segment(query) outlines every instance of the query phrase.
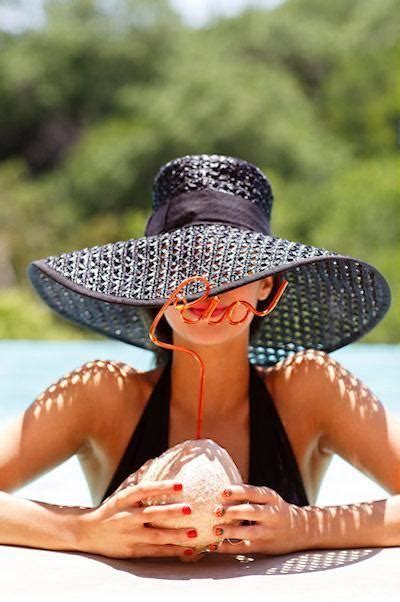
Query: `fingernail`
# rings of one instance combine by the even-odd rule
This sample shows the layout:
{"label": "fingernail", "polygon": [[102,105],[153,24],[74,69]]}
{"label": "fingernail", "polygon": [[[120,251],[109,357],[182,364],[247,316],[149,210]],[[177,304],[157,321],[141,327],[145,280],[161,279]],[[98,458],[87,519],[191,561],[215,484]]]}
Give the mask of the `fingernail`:
{"label": "fingernail", "polygon": [[179,483],[177,483],[173,485],[173,490],[177,491],[181,491],[183,489],[183,485]]}
{"label": "fingernail", "polygon": [[191,514],[192,511],[190,507],[188,506],[186,506],[182,508],[183,515],[184,514]]}
{"label": "fingernail", "polygon": [[216,516],[218,517],[222,517],[225,513],[225,509],[222,507],[218,507],[215,512]]}
{"label": "fingernail", "polygon": [[208,546],[208,550],[211,552],[216,551],[218,548],[219,547],[215,544],[211,544]]}
{"label": "fingernail", "polygon": [[187,531],[188,538],[189,537],[197,537],[197,531],[194,529]]}
{"label": "fingernail", "polygon": [[222,528],[218,527],[215,528],[215,533],[217,536],[221,536],[224,532],[224,530]]}
{"label": "fingernail", "polygon": [[184,554],[187,555],[191,555],[193,554],[193,550],[191,549],[185,549]]}
{"label": "fingernail", "polygon": [[232,495],[232,491],[229,489],[225,489],[222,494],[224,497],[228,497]]}

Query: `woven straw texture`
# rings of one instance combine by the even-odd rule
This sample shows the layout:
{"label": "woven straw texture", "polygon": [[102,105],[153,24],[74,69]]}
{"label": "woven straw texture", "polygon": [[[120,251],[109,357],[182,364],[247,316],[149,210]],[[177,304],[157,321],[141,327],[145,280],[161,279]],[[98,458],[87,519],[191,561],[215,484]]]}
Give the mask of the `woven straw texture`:
{"label": "woven straw texture", "polygon": [[[266,366],[274,364],[291,353],[310,348],[331,351],[358,339],[375,326],[387,312],[391,302],[389,286],[382,274],[373,266],[360,260],[321,248],[292,241],[236,225],[216,222],[212,223],[202,219],[202,223],[190,223],[159,234],[87,248],[33,262],[29,266],[29,276],[36,291],[51,308],[64,317],[110,337],[153,351],[157,348],[149,339],[149,324],[141,307],[161,307],[184,278],[197,275],[206,277],[212,287],[211,296],[282,271],[289,284],[274,310],[262,319],[261,327],[250,342],[249,357],[251,363]],[[154,211],[181,193],[206,189],[222,191],[232,203],[239,196],[255,204],[270,223],[273,199],[272,188],[267,178],[257,166],[241,159],[219,155],[186,155],[162,165],[154,180],[152,202]],[[198,298],[206,288],[203,282],[197,281],[186,286],[183,292],[188,302]],[[267,299],[258,309],[266,307]]]}
{"label": "woven straw texture", "polygon": [[208,188],[235,195],[240,196],[258,205],[266,215],[270,222],[273,200],[272,187],[268,180],[260,169],[255,165],[239,158],[222,155],[206,155],[189,155],[172,160],[161,167],[154,179],[152,201],[154,211],[171,198],[185,192]]}
{"label": "woven straw texture", "polygon": [[[289,284],[275,309],[263,319],[260,329],[249,349],[250,362],[265,366],[273,364],[292,352],[308,348],[322,349],[328,352],[354,341],[371,329],[385,315],[390,303],[390,292],[385,279],[369,264],[319,248],[228,226],[198,224],[186,227],[159,236],[139,238],[62,254],[31,265],[30,276],[35,288],[49,306],[65,317],[114,338],[151,350],[156,349],[148,335],[149,324],[144,323],[140,306],[160,307],[183,279],[197,274],[205,276],[213,287],[214,295],[282,270]],[[185,296],[189,302],[206,289],[200,280],[185,287]]]}

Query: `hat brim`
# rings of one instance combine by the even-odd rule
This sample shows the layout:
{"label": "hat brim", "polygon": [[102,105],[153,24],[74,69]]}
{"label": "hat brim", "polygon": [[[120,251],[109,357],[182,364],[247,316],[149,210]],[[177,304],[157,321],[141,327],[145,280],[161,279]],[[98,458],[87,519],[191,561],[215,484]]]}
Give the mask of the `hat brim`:
{"label": "hat brim", "polygon": [[[222,223],[190,224],[162,234],[95,246],[35,261],[30,264],[28,274],[34,289],[51,308],[66,319],[112,338],[152,351],[157,347],[149,338],[149,325],[142,307],[161,307],[181,282],[190,276],[203,275],[211,285],[210,297],[274,274],[283,273],[289,284],[274,310],[263,318],[249,348],[250,362],[264,366],[274,364],[291,353],[310,348],[332,351],[361,338],[383,318],[390,306],[391,300],[390,288],[384,276],[373,266],[359,259],[317,247]],[[189,302],[200,297],[205,291],[205,283],[199,280],[184,288],[185,297]]]}

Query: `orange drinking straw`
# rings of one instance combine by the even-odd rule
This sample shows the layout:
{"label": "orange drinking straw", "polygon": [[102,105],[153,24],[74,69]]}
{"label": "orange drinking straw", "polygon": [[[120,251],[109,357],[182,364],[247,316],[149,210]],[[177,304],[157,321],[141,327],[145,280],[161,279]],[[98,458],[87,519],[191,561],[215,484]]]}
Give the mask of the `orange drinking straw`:
{"label": "orange drinking straw", "polygon": [[[200,356],[192,350],[184,347],[160,341],[155,334],[155,330],[167,307],[172,304],[180,311],[181,319],[186,323],[193,324],[197,322],[201,319],[207,319],[207,323],[211,325],[219,324],[228,316],[229,323],[233,325],[239,325],[246,319],[250,310],[257,316],[265,316],[274,309],[289,283],[284,277],[279,274],[277,276],[281,282],[273,298],[265,310],[259,311],[248,302],[244,300],[235,300],[231,305],[227,306],[221,316],[216,320],[211,320],[212,313],[221,299],[218,295],[212,298],[208,305],[197,319],[191,320],[184,316],[183,312],[187,309],[208,298],[211,288],[207,279],[203,276],[198,275],[189,277],[183,280],[171,294],[154,319],[149,330],[149,335],[152,342],[161,347],[189,353],[195,358],[200,367],[200,383],[196,432],[196,439],[201,438],[204,394],[204,387],[205,369],[204,364]],[[179,293],[187,284],[197,280],[202,280],[206,286],[205,296],[188,303],[184,296],[180,296]],[[236,305],[242,305],[248,308],[243,319],[235,321],[233,318],[233,310]]]}

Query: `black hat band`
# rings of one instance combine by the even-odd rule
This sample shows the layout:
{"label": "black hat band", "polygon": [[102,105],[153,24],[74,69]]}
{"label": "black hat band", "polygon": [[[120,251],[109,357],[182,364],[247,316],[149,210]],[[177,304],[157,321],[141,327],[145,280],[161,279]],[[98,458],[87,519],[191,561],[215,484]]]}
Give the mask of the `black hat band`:
{"label": "black hat band", "polygon": [[270,235],[270,225],[266,215],[255,203],[239,196],[211,189],[193,191],[187,191],[176,196],[170,198],[159,207],[148,219],[145,230],[145,236],[157,235],[186,225],[198,223],[222,222]]}

